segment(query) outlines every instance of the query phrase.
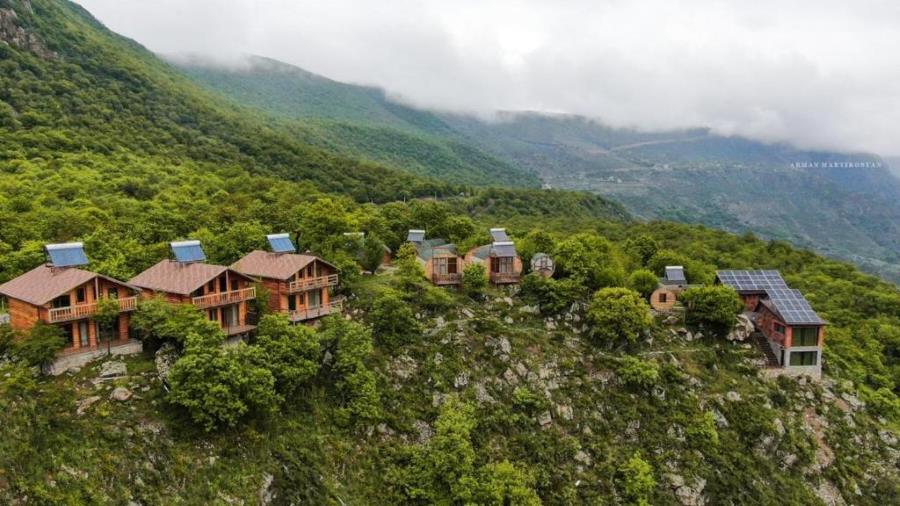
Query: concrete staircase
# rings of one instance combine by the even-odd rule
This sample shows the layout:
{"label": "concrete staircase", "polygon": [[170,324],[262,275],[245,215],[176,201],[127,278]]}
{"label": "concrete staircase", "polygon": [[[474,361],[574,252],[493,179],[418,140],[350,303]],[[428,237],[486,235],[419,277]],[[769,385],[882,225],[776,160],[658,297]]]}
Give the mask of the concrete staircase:
{"label": "concrete staircase", "polygon": [[751,339],[755,347],[765,356],[768,367],[781,367],[765,336],[760,331],[756,331],[751,334]]}

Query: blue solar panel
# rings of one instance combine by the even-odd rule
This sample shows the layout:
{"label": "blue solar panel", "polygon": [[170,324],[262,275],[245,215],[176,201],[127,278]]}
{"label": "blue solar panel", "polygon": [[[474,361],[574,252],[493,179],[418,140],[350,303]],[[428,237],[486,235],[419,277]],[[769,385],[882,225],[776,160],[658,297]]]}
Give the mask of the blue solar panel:
{"label": "blue solar panel", "polygon": [[188,241],[172,242],[171,247],[173,254],[178,262],[198,262],[205,261],[206,257],[199,240],[190,240]]}
{"label": "blue solar panel", "polygon": [[718,278],[723,284],[731,286],[739,291],[763,291],[775,288],[788,288],[786,283],[777,270],[757,270],[753,271],[741,270],[723,270],[715,272]]}
{"label": "blue solar panel", "polygon": [[87,265],[88,261],[83,247],[83,243],[78,242],[76,243],[50,244],[45,247],[47,253],[53,266],[57,267],[80,266]]}
{"label": "blue solar panel", "polygon": [[425,236],[425,230],[409,230],[407,238],[407,241],[416,243],[424,241]]}
{"label": "blue solar panel", "polygon": [[666,266],[665,269],[666,274],[666,278],[668,281],[679,282],[685,282],[686,280],[683,267],[681,266]]}
{"label": "blue solar panel", "polygon": [[505,228],[491,228],[490,231],[492,238],[492,242],[506,242],[510,240]]}
{"label": "blue solar panel", "polygon": [[289,234],[285,233],[280,234],[274,234],[266,235],[272,251],[276,253],[296,252],[296,248],[290,239]]}
{"label": "blue solar panel", "polygon": [[492,244],[491,253],[493,256],[502,257],[513,257],[517,255],[517,253],[513,242],[507,241],[501,242],[495,242]]}

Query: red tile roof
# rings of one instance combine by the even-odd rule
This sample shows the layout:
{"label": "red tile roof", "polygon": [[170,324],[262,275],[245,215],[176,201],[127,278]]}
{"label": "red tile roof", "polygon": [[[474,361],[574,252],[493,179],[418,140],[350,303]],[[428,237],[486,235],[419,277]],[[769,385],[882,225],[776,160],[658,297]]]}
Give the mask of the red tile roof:
{"label": "red tile roof", "polygon": [[0,293],[8,297],[24,301],[34,305],[43,305],[60,296],[98,277],[127,286],[124,282],[88,271],[73,267],[57,268],[44,264],[0,286]]}
{"label": "red tile roof", "polygon": [[248,254],[232,265],[232,269],[249,276],[262,277],[271,279],[286,280],[315,260],[319,261],[334,268],[334,266],[318,257],[311,255],[283,253],[279,254],[257,250]]}
{"label": "red tile roof", "polygon": [[171,260],[163,260],[132,278],[129,283],[138,287],[155,291],[185,295],[190,294],[228,269],[224,266],[208,264],[200,262],[184,263]]}

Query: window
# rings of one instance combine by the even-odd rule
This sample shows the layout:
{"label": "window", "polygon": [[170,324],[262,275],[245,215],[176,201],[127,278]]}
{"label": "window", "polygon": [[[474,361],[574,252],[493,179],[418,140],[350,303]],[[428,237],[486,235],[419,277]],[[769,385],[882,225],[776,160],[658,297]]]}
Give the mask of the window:
{"label": "window", "polygon": [[786,330],[784,326],[774,321],[773,325],[775,332],[782,334],[782,335],[785,334],[785,330]]}
{"label": "window", "polygon": [[73,328],[74,324],[68,324],[61,326],[61,328],[65,342],[67,347],[72,347],[74,344],[74,333]]}
{"label": "window", "polygon": [[211,321],[218,321],[218,309],[209,309],[208,312],[208,319]]}
{"label": "window", "polygon": [[190,294],[193,296],[191,297],[198,297],[203,296],[203,288],[202,286]]}
{"label": "window", "polygon": [[83,287],[76,289],[76,302],[79,303],[84,303],[86,300],[86,292],[84,287]]}
{"label": "window", "polygon": [[513,257],[492,257],[491,262],[491,272],[498,273],[513,273]]}
{"label": "window", "polygon": [[667,293],[664,292],[659,294],[659,302],[662,303],[667,303]]}
{"label": "window", "polygon": [[214,293],[216,285],[215,280],[212,280],[208,282],[207,287],[207,293]]}
{"label": "window", "polygon": [[448,258],[447,261],[447,272],[450,274],[454,274],[458,273],[457,264],[457,258],[453,257],[454,258]]}
{"label": "window", "polygon": [[67,293],[67,295],[63,295],[58,297],[53,300],[52,307],[57,308],[69,307],[71,304],[70,297]]}
{"label": "window", "polygon": [[220,292],[224,292],[228,291],[228,283],[225,276],[221,276],[219,279],[219,290]]}
{"label": "window", "polygon": [[300,293],[302,294],[297,294],[295,295],[296,301],[296,305],[299,306],[303,306],[305,303],[305,299],[304,294]]}
{"label": "window", "polygon": [[814,351],[806,351],[802,352],[791,352],[790,357],[790,366],[812,366],[816,365],[817,361],[817,356],[818,352]]}
{"label": "window", "polygon": [[792,334],[792,346],[818,346],[818,328],[814,327],[794,327]]}
{"label": "window", "polygon": [[439,258],[433,258],[434,270],[436,274],[444,275],[457,273],[457,269],[456,258],[441,257]]}
{"label": "window", "polygon": [[110,287],[107,291],[107,296],[112,299],[117,299],[118,297],[118,288],[114,287]]}
{"label": "window", "polygon": [[233,291],[237,291],[239,288],[239,281],[236,279],[231,279],[231,290]]}
{"label": "window", "polygon": [[294,295],[289,295],[288,298],[288,311],[292,311],[296,310],[297,306],[296,296]]}

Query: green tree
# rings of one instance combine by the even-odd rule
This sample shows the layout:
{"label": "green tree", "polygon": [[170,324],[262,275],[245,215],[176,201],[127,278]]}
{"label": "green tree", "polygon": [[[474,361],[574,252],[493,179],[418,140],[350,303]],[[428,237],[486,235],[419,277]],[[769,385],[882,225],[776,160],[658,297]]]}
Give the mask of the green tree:
{"label": "green tree", "polygon": [[617,371],[621,379],[627,384],[633,385],[646,388],[655,385],[659,378],[659,368],[656,362],[652,360],[643,360],[639,358],[631,356],[624,356],[621,360],[619,365]]}
{"label": "green tree", "polygon": [[592,334],[599,342],[614,343],[623,339],[633,343],[637,341],[641,332],[651,326],[653,322],[649,305],[638,293],[626,288],[604,288],[595,293],[588,311],[588,318],[592,325]]}
{"label": "green tree", "polygon": [[526,268],[530,269],[530,262],[533,256],[537,253],[551,254],[556,248],[556,243],[553,237],[548,233],[541,229],[535,229],[528,233],[522,240],[518,241],[516,246]]}
{"label": "green tree", "polygon": [[644,269],[639,269],[632,272],[629,276],[627,282],[628,287],[641,294],[644,298],[649,298],[651,294],[655,291],[659,284],[659,279],[651,271]]}
{"label": "green tree", "polygon": [[0,324],[0,357],[6,356],[13,344],[15,336],[15,333],[12,328],[9,324]]}
{"label": "green tree", "polygon": [[269,305],[271,297],[271,293],[264,283],[258,282],[254,284],[256,296],[253,300],[252,303],[257,315],[261,318],[271,311]]}
{"label": "green tree", "polygon": [[463,269],[462,278],[462,286],[464,291],[469,297],[477,299],[482,298],[488,287],[488,279],[485,267],[481,264],[472,263]]}
{"label": "green tree", "polygon": [[629,500],[631,504],[642,506],[646,506],[650,505],[649,498],[656,486],[656,482],[653,475],[653,467],[641,457],[639,453],[635,453],[619,470],[620,480],[619,478],[620,489],[624,497]]}
{"label": "green tree", "polygon": [[371,331],[363,325],[345,320],[336,316],[324,318],[320,337],[321,341],[334,350],[334,362],[331,369],[338,397],[338,406],[337,415],[340,423],[347,424],[376,419],[379,415],[379,403],[380,399],[374,373],[368,368],[367,363],[371,358],[373,348]]}
{"label": "green tree", "polygon": [[184,304],[171,304],[159,296],[151,299],[141,300],[136,311],[132,314],[131,327],[138,331],[144,341],[156,344],[164,342],[171,342],[180,347],[184,347],[186,337],[190,334],[202,337],[206,340],[222,343],[226,337],[217,323],[209,320],[195,306]]}
{"label": "green tree", "polygon": [[372,322],[374,334],[380,343],[391,349],[410,343],[421,334],[422,328],[409,304],[396,291],[388,289],[379,294],[374,301],[369,315]]}
{"label": "green tree", "polygon": [[28,331],[24,338],[15,342],[15,356],[29,365],[39,367],[43,373],[54,361],[58,352],[62,350],[66,343],[62,331],[58,326],[38,323]]}
{"label": "green tree", "polygon": [[404,243],[397,251],[394,257],[394,263],[397,267],[397,274],[406,281],[416,282],[422,279],[425,275],[424,271],[417,259],[417,251],[415,247],[412,243]]}
{"label": "green tree", "polygon": [[97,323],[100,331],[100,337],[105,339],[107,343],[107,354],[111,354],[111,342],[116,335],[118,329],[113,328],[118,321],[120,312],[119,303],[116,299],[106,297],[98,299],[97,303],[96,310],[93,316],[94,321]]}
{"label": "green tree", "polygon": [[268,368],[274,377],[276,390],[286,399],[295,395],[300,388],[308,383],[318,372],[321,353],[317,335],[310,327],[299,325],[292,325],[285,314],[271,314],[263,317],[259,323],[256,345],[263,350],[263,362],[259,365]]}
{"label": "green tree", "polygon": [[579,233],[559,243],[554,253],[554,257],[558,276],[569,277],[576,280],[591,289],[612,286],[620,286],[624,284],[624,271],[618,259],[611,242],[593,233]]}
{"label": "green tree", "polygon": [[576,280],[568,278],[562,279],[545,278],[534,274],[529,274],[522,279],[521,290],[524,297],[538,304],[541,312],[545,314],[558,314],[570,307],[574,302],[582,300],[586,297],[588,292],[586,288]]}
{"label": "green tree", "polygon": [[383,262],[385,253],[385,244],[378,239],[370,236],[365,239],[362,246],[361,253],[360,262],[363,268],[368,271],[374,273]]}
{"label": "green tree", "polygon": [[490,463],[482,467],[479,471],[478,483],[474,496],[474,503],[487,506],[540,506],[542,502],[534,489],[535,479],[531,474],[524,471],[508,461],[503,461],[498,463]]}
{"label": "green tree", "polygon": [[720,334],[728,332],[734,324],[736,316],[743,310],[744,306],[735,290],[731,287],[723,285],[707,286],[690,288],[681,294],[681,301],[687,307],[686,321],[691,324],[698,324],[711,329]]}
{"label": "green tree", "polygon": [[647,266],[651,258],[656,254],[659,249],[659,243],[649,235],[645,234],[641,234],[627,239],[624,245],[624,250],[636,260],[639,265],[643,266]]}

